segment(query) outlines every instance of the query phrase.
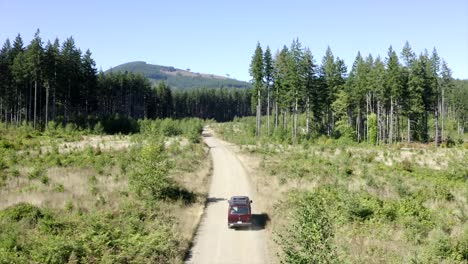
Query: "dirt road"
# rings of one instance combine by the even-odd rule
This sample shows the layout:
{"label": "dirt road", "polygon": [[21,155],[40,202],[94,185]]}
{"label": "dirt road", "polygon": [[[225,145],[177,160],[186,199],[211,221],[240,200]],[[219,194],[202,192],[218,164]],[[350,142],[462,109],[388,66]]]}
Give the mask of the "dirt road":
{"label": "dirt road", "polygon": [[[209,130],[205,130],[203,135],[206,143],[210,148],[214,169],[209,194],[208,204],[194,240],[194,244],[186,263],[206,264],[211,263],[221,264],[222,263],[247,263],[251,264],[258,263],[269,263],[266,244],[264,227],[267,216],[261,213],[256,210],[255,195],[251,190],[247,174],[241,163],[233,152],[229,148],[229,143],[223,141],[213,137]],[[253,201],[252,210],[254,221],[253,227],[249,229],[232,230],[227,228],[227,214],[228,206],[227,199],[234,195],[249,195]]]}

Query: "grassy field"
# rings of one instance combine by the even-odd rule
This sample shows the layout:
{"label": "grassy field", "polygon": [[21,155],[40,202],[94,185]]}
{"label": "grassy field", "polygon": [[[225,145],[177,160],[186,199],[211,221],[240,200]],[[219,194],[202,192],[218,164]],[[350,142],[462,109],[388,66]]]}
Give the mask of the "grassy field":
{"label": "grassy field", "polygon": [[38,132],[28,127],[17,128],[0,126],[0,263],[181,263],[189,247],[195,230],[203,211],[212,166],[204,145],[200,143],[201,121],[195,119],[175,121],[168,120],[140,121],[140,133],[131,135],[96,135],[89,131],[78,131],[74,126],[59,127]]}
{"label": "grassy field", "polygon": [[420,144],[372,146],[320,138],[293,145],[265,139],[256,140],[253,136],[252,126],[242,121],[212,125],[219,136],[238,145],[239,156],[248,169],[262,206],[271,218],[268,227],[271,251],[277,253],[277,261],[288,263],[468,263],[468,150],[466,143],[451,148],[437,148],[433,146]]}

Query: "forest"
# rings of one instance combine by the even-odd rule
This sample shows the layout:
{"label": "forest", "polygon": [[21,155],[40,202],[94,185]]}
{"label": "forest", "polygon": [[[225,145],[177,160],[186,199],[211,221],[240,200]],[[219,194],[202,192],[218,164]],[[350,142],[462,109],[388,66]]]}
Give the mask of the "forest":
{"label": "forest", "polygon": [[188,90],[174,90],[162,81],[155,86],[144,76],[128,72],[115,72],[105,73],[96,69],[96,64],[89,49],[84,53],[76,46],[73,38],[69,37],[62,43],[57,39],[44,45],[38,30],[29,45],[25,46],[19,34],[12,43],[7,38],[0,52],[0,122],[16,125],[29,124],[38,129],[44,129],[51,120],[60,123],[74,123],[83,128],[92,128],[101,120],[119,120],[115,122],[104,122],[111,123],[148,118],[183,117],[193,116],[220,121],[230,120],[236,116],[250,115],[250,97],[249,90],[243,89],[211,88],[203,88]]}
{"label": "forest", "polygon": [[[309,48],[303,47],[299,39],[294,39],[290,47],[285,46],[273,56],[269,47],[264,51],[258,42],[250,66],[250,73],[253,82],[252,105],[257,118],[256,134],[270,136],[274,134],[286,134],[295,143],[299,137],[309,138],[315,135],[325,135],[329,137],[343,137],[359,142],[369,142],[373,144],[417,141],[426,143],[432,141],[440,142],[447,139],[445,121],[450,120],[456,123],[458,135],[463,134],[468,112],[468,85],[466,81],[454,80],[450,69],[434,48],[431,54],[426,50],[419,55],[415,53],[407,41],[399,54],[390,46],[386,57],[365,56],[358,52],[349,72],[344,60],[334,56],[329,46],[320,64],[317,64]],[[305,125],[299,128],[298,121],[300,114],[305,115]],[[261,117],[267,115],[263,123]]]}
{"label": "forest", "polygon": [[[365,56],[358,52],[349,72],[345,62],[334,55],[329,46],[320,64],[316,62],[309,48],[303,47],[299,39],[294,39],[290,47],[285,46],[273,55],[269,47],[264,51],[258,42],[249,70],[252,77],[252,89],[224,88],[208,88],[176,89],[163,82],[153,85],[145,76],[129,72],[98,72],[91,51],[81,52],[71,36],[62,43],[57,39],[43,44],[39,29],[26,47],[19,33],[12,44],[8,38],[0,51],[0,122],[17,125],[29,124],[38,129],[45,129],[50,119],[63,124],[71,122],[83,128],[92,128],[98,123],[112,124],[140,119],[196,117],[224,122],[254,113],[257,117],[256,134],[269,136],[279,134],[296,142],[298,138],[308,138],[322,135],[375,144],[406,141],[433,142],[439,143],[447,139],[447,123],[456,127],[457,134],[463,135],[468,111],[468,81],[453,80],[451,70],[435,49],[430,54],[427,50],[417,55],[407,41],[399,54],[390,46],[385,58],[369,55]],[[305,116],[305,124],[299,124],[300,115]]]}

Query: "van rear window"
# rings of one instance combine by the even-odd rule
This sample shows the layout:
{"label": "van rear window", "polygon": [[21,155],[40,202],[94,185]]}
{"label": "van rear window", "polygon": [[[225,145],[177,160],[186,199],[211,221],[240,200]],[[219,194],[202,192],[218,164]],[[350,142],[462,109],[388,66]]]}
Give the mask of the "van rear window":
{"label": "van rear window", "polygon": [[230,212],[232,214],[247,214],[249,213],[249,209],[247,207],[243,206],[232,206]]}

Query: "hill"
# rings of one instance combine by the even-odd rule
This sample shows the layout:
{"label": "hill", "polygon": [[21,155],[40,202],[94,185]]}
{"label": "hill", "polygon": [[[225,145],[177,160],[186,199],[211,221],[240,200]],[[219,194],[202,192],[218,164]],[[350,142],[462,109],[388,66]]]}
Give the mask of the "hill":
{"label": "hill", "polygon": [[126,71],[135,73],[139,73],[150,79],[154,83],[164,81],[174,88],[186,89],[207,87],[211,88],[218,87],[222,87],[243,88],[250,87],[250,83],[212,74],[194,73],[189,70],[183,70],[175,68],[171,66],[165,66],[149,64],[142,61],[136,61],[122,64],[108,70],[106,73],[111,72],[124,72]]}

